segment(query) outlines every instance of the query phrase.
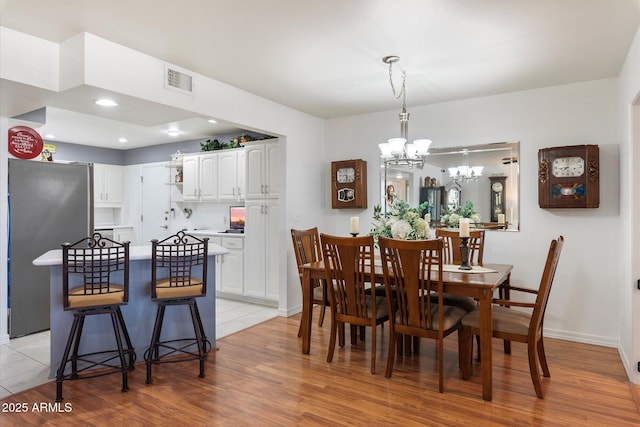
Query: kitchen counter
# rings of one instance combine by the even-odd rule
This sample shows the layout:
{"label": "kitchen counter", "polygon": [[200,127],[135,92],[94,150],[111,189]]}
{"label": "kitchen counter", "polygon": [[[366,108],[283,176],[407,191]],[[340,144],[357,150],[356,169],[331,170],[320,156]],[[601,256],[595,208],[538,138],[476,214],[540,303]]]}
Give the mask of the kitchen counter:
{"label": "kitchen counter", "polygon": [[[158,304],[151,299],[151,246],[130,246],[129,297],[129,303],[120,307],[139,362],[143,359],[143,354],[149,346]],[[65,311],[63,306],[62,273],[62,249],[55,249],[47,252],[32,261],[35,266],[49,267],[50,307],[50,378],[54,378],[59,365],[75,313],[71,310]],[[216,285],[215,281],[217,265],[215,256],[229,254],[227,249],[209,242],[208,249],[207,290],[205,296],[196,298],[206,336],[211,343],[212,349],[216,347],[215,303]],[[80,353],[87,353],[104,350],[104,342],[113,342],[113,333],[110,316],[92,316],[90,327],[83,336],[80,346]],[[194,335],[190,314],[184,307],[172,307],[166,311],[162,337],[181,337]]]}
{"label": "kitchen counter", "polygon": [[225,231],[221,231],[209,229],[199,229],[197,230],[190,230],[185,232],[190,234],[202,236],[217,237],[227,237],[240,238],[244,238],[245,234],[243,233],[228,233]]}
{"label": "kitchen counter", "polygon": [[[54,250],[50,250],[34,260],[33,259],[33,264],[37,266],[47,266],[62,265],[62,249],[56,249]],[[145,260],[151,260],[151,245],[145,245],[143,246],[130,246],[130,261]],[[230,253],[228,250],[219,245],[209,242],[208,247],[208,256],[223,255]]]}

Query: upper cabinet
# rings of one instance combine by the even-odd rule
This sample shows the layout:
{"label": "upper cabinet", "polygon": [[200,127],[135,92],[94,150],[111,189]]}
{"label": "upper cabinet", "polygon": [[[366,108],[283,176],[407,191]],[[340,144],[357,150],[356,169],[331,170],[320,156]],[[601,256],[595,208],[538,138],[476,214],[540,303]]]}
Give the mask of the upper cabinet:
{"label": "upper cabinet", "polygon": [[201,154],[196,155],[185,155],[183,161],[183,201],[213,201],[217,200],[217,184],[216,184],[218,169],[218,159],[217,154]]}
{"label": "upper cabinet", "polygon": [[277,139],[272,139],[267,142],[255,142],[247,143],[245,148],[246,162],[246,199],[278,198],[279,194],[279,182],[278,178],[279,170],[279,148]]}
{"label": "upper cabinet", "polygon": [[100,207],[117,208],[122,207],[123,199],[123,166],[103,164],[94,164],[94,207]]}
{"label": "upper cabinet", "polygon": [[245,197],[245,154],[244,149],[233,149],[197,154],[185,155],[182,164],[182,201],[213,202],[243,201]]}
{"label": "upper cabinet", "polygon": [[223,201],[240,201],[245,199],[245,179],[244,175],[245,165],[245,153],[243,148],[238,150],[224,150],[218,154],[218,177],[217,181],[218,191],[218,200]]}

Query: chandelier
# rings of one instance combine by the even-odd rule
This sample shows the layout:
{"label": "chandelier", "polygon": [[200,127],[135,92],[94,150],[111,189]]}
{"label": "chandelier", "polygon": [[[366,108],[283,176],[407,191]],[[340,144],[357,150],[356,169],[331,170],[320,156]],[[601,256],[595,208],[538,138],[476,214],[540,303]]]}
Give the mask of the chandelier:
{"label": "chandelier", "polygon": [[479,177],[482,176],[483,166],[468,166],[468,149],[464,149],[462,152],[463,158],[463,165],[455,167],[448,168],[450,177],[456,182],[468,182],[475,181],[477,182]]}
{"label": "chandelier", "polygon": [[399,61],[399,56],[386,56],[381,60],[389,66],[389,80],[393,94],[396,99],[402,98],[402,111],[399,115],[400,123],[400,137],[389,139],[388,142],[379,144],[380,151],[386,165],[392,164],[399,165],[407,165],[412,168],[415,165],[421,169],[424,165],[425,161],[430,145],[433,141],[426,139],[416,139],[412,143],[408,142],[408,130],[409,114],[406,110],[406,73],[402,71],[402,87],[397,95],[393,80],[393,74],[392,69],[393,63]]}

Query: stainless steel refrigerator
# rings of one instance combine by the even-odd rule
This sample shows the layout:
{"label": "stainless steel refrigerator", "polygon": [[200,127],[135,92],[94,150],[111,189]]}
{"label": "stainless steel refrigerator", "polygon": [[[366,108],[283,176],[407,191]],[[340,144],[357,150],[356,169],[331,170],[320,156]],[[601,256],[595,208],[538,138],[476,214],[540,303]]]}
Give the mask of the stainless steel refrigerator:
{"label": "stainless steel refrigerator", "polygon": [[13,338],[49,329],[49,311],[50,303],[49,280],[49,267],[37,267],[32,264],[33,260],[51,249],[60,249],[62,242],[73,243],[89,235],[93,229],[93,165],[84,163],[74,163],[70,164],[9,159],[9,266],[8,277],[9,289],[10,337]]}

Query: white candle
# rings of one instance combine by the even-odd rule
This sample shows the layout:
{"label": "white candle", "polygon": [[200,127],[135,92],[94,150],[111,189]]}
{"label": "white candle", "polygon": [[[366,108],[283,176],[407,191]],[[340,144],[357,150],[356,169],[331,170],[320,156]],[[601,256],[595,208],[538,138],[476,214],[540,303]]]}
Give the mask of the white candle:
{"label": "white candle", "polygon": [[427,224],[430,224],[431,220],[430,213],[426,213],[424,216],[424,219]]}
{"label": "white candle", "polygon": [[351,220],[351,233],[359,234],[359,217],[351,217],[350,222]]}
{"label": "white candle", "polygon": [[459,236],[462,237],[469,237],[470,235],[470,220],[467,218],[462,218],[460,219],[459,228]]}
{"label": "white candle", "polygon": [[498,214],[498,223],[501,224],[505,224],[505,214]]}

